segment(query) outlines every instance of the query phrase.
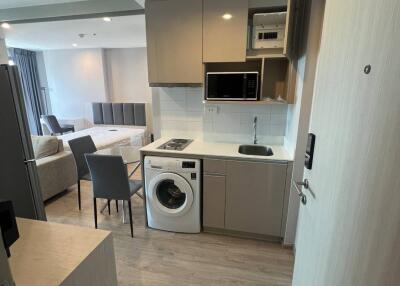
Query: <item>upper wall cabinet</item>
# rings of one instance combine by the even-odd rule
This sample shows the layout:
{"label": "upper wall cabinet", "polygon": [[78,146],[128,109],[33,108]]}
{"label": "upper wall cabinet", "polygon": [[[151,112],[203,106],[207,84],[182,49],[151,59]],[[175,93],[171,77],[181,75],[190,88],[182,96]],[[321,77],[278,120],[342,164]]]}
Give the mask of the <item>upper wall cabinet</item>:
{"label": "upper wall cabinet", "polygon": [[[286,5],[270,7],[256,6],[251,5],[249,8],[249,24],[251,28],[249,30],[249,37],[250,41],[247,53],[247,57],[250,58],[265,57],[263,58],[279,57],[296,58],[298,39],[301,17],[304,1],[292,0],[287,0]],[[261,5],[263,3],[257,3]]]}
{"label": "upper wall cabinet", "polygon": [[246,59],[248,17],[248,0],[203,0],[203,62],[244,62]]}
{"label": "upper wall cabinet", "polygon": [[146,19],[146,34],[147,40],[148,62],[149,81],[151,86],[186,85],[201,85],[203,81],[202,48],[202,0],[147,0],[145,9]]}
{"label": "upper wall cabinet", "polygon": [[289,57],[294,53],[295,48],[297,48],[296,43],[294,38],[295,34],[294,34],[296,18],[295,12],[296,2],[295,0],[288,0],[287,3],[287,12],[286,19],[285,34],[284,43],[283,54]]}

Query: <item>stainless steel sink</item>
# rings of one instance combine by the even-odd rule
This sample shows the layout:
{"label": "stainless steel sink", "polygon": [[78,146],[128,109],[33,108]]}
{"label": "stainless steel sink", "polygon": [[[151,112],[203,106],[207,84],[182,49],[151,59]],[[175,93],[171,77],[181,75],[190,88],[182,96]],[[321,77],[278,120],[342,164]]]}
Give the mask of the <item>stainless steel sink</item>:
{"label": "stainless steel sink", "polygon": [[255,145],[240,145],[239,148],[238,152],[242,154],[248,155],[267,156],[272,156],[273,154],[273,152],[271,148],[265,146]]}

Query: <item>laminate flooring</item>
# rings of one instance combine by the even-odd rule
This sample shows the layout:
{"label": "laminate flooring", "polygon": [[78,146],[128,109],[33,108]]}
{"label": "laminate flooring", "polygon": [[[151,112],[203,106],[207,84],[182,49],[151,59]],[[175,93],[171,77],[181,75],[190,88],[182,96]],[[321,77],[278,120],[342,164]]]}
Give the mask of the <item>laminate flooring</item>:
{"label": "laminate flooring", "polygon": [[[195,234],[181,234],[155,230],[146,228],[144,214],[143,202],[137,195],[132,198],[133,207],[134,227],[134,238],[130,237],[129,224],[122,224],[120,214],[116,212],[115,201],[111,202],[111,215],[106,211],[98,216],[98,228],[113,232],[119,286],[130,285],[157,285],[161,286],[168,285],[268,285],[286,286],[291,285],[294,258],[292,250],[283,248],[280,244],[205,233]],[[83,226],[94,228],[93,209],[91,183],[82,181],[82,210],[78,211],[76,186],[46,203],[46,210],[48,221]]]}

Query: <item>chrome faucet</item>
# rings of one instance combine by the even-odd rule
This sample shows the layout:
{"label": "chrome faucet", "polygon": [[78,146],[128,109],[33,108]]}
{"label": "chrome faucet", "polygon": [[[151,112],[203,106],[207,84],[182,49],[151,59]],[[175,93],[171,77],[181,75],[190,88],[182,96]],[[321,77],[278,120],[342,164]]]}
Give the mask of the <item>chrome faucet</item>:
{"label": "chrome faucet", "polygon": [[254,131],[253,144],[255,144],[255,146],[258,142],[257,135],[257,116],[254,117],[253,125]]}

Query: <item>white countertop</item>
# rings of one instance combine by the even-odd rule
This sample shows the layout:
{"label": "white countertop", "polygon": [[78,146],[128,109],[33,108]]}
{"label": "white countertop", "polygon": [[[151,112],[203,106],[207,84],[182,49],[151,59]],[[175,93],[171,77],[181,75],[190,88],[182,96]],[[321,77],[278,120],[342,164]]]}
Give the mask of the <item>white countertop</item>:
{"label": "white countertop", "polygon": [[242,144],[228,143],[222,143],[206,142],[199,140],[195,140],[188,146],[182,151],[156,149],[161,145],[172,138],[161,138],[150,144],[141,148],[140,151],[147,152],[152,152],[170,154],[181,154],[186,156],[191,155],[199,156],[220,158],[248,160],[267,161],[278,161],[283,162],[292,161],[293,159],[282,145],[268,145],[273,151],[274,155],[270,156],[264,156],[246,155],[238,153],[239,146]]}

